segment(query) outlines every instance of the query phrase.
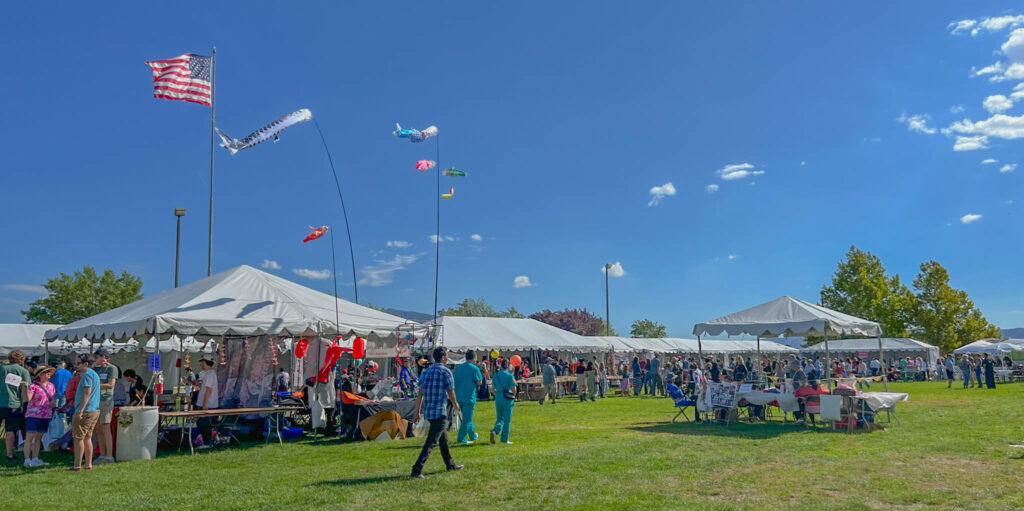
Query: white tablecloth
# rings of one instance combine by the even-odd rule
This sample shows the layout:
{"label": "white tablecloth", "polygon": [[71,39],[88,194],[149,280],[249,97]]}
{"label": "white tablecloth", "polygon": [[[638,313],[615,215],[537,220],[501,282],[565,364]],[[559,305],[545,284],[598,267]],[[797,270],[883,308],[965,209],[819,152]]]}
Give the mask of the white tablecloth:
{"label": "white tablecloth", "polygon": [[750,391],[738,393],[739,399],[744,399],[751,404],[756,405],[766,405],[774,401],[778,401],[781,409],[786,412],[794,412],[799,410],[797,399],[794,394],[777,393],[773,393],[762,391]]}
{"label": "white tablecloth", "polygon": [[909,400],[909,393],[881,392],[866,392],[857,397],[864,400],[866,404],[874,410],[890,409],[894,407],[897,402]]}

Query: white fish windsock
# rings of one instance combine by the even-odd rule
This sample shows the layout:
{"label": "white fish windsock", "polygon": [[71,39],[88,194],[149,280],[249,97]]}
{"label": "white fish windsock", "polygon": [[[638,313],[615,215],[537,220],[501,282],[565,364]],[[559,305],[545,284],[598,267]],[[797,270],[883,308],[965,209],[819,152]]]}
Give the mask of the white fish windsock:
{"label": "white fish windsock", "polygon": [[259,144],[269,140],[278,141],[280,133],[285,129],[299,123],[306,122],[312,119],[312,112],[308,109],[303,109],[290,113],[255,131],[240,140],[231,138],[217,127],[216,131],[223,142],[219,145],[228,149],[233,156],[239,151]]}

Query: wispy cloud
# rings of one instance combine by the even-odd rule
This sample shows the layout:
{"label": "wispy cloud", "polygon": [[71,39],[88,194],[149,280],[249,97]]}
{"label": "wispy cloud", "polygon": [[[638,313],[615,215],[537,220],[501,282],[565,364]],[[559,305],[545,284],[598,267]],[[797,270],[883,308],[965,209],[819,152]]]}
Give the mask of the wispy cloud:
{"label": "wispy cloud", "polygon": [[478,234],[473,234],[469,237],[474,241],[482,241],[482,236]]}
{"label": "wispy cloud", "polygon": [[39,285],[25,284],[11,283],[9,284],[5,284],[0,287],[5,290],[37,294],[42,295],[47,295],[48,291],[43,286]]}
{"label": "wispy cloud", "polygon": [[877,137],[866,137],[861,140],[861,143],[877,143],[881,142],[881,138]]}
{"label": "wispy cloud", "polygon": [[396,255],[390,259],[384,260],[375,260],[374,264],[365,266],[360,269],[360,278],[358,283],[372,287],[379,287],[392,283],[396,272],[405,268],[420,258],[422,254],[414,255]]}
{"label": "wispy cloud", "polygon": [[276,260],[264,259],[260,266],[262,268],[272,270],[280,270],[281,268],[280,264]]}
{"label": "wispy cloud", "polygon": [[1010,116],[1003,114],[996,114],[988,119],[976,122],[966,119],[954,123],[948,127],[945,131],[954,133],[989,136],[998,138],[1011,139],[1024,138],[1024,115],[1018,117]]}
{"label": "wispy cloud", "polygon": [[807,162],[805,161],[801,161],[800,164],[800,166],[806,166],[807,164]]}
{"label": "wispy cloud", "polygon": [[514,288],[518,288],[531,287],[535,286],[536,284],[532,282],[528,276],[522,275],[514,278],[513,285]]}
{"label": "wispy cloud", "polygon": [[936,129],[928,126],[927,122],[931,119],[927,114],[909,115],[904,113],[895,119],[899,122],[906,123],[909,131],[926,134],[934,134],[938,131]]}
{"label": "wispy cloud", "polygon": [[626,273],[621,263],[617,261],[609,269],[604,266],[601,267],[601,272],[603,273],[607,272],[608,276],[616,278],[623,277]]}
{"label": "wispy cloud", "polygon": [[762,170],[757,170],[753,164],[747,163],[742,163],[740,164],[733,164],[727,165],[717,171],[716,174],[723,180],[729,181],[748,178],[746,177],[762,175],[766,172]]}
{"label": "wispy cloud", "polygon": [[427,236],[431,243],[438,243],[439,238],[441,242],[451,242],[456,241],[454,237],[443,235],[438,238],[438,236],[434,234]]}
{"label": "wispy cloud", "polygon": [[1012,172],[1017,168],[1018,164],[1014,163],[1012,164],[1005,164],[1000,168],[1000,172],[1003,173],[1008,173]]}
{"label": "wispy cloud", "polygon": [[648,204],[648,207],[657,206],[664,197],[669,196],[673,196],[676,194],[676,190],[672,183],[669,182],[663,185],[652,187],[649,191],[651,198]]}
{"label": "wispy cloud", "polygon": [[984,149],[988,148],[988,136],[972,136],[968,137],[962,136],[957,136],[953,149],[955,151],[967,151]]}
{"label": "wispy cloud", "polygon": [[720,187],[716,184],[710,184],[705,187],[706,192],[709,193],[714,193],[718,191]]}
{"label": "wispy cloud", "polygon": [[952,34],[964,34],[969,32],[971,36],[977,36],[984,32],[997,32],[1007,28],[1012,28],[1024,26],[1024,15],[1006,15],[977,19],[965,19],[952,22],[946,27]]}
{"label": "wispy cloud", "polygon": [[411,242],[398,240],[394,240],[392,241],[387,241],[386,246],[390,248],[405,248],[409,247],[413,244]]}
{"label": "wispy cloud", "polygon": [[966,110],[966,108],[964,105],[960,104],[961,105],[955,105],[949,108],[950,113],[960,113]]}
{"label": "wispy cloud", "polygon": [[962,216],[960,220],[961,224],[969,224],[974,222],[982,218],[982,214],[967,214]]}
{"label": "wispy cloud", "polygon": [[740,256],[736,254],[729,254],[727,257],[727,259],[731,261],[734,260],[738,259]]}
{"label": "wispy cloud", "polygon": [[320,270],[316,270],[304,268],[295,268],[291,270],[297,276],[313,280],[324,280],[331,277],[331,271],[327,269]]}
{"label": "wispy cloud", "polygon": [[983,161],[982,159],[981,164],[994,164],[998,163],[998,160],[990,158],[984,160]]}

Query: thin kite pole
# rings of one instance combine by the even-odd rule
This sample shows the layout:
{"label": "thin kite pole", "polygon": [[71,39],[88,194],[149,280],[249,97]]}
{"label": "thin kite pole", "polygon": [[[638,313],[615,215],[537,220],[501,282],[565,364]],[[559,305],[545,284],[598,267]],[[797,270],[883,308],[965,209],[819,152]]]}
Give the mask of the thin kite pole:
{"label": "thin kite pole", "polygon": [[211,100],[211,138],[210,149],[209,210],[208,233],[208,253],[207,276],[209,277],[212,272],[212,239],[213,217],[214,168],[214,156],[216,135],[215,128],[215,73],[216,47],[214,46],[212,50],[211,65],[211,88],[210,92]]}
{"label": "thin kite pole", "polygon": [[437,183],[436,197],[437,205],[436,227],[435,242],[435,278],[434,301],[434,316],[433,321],[436,327],[437,322],[438,298],[439,264],[439,249],[441,241],[440,234],[440,223],[441,187],[440,183],[441,167],[439,153],[439,135],[436,135],[436,157],[437,167],[436,165]]}
{"label": "thin kite pole", "polygon": [[[314,118],[314,124],[317,129],[329,161],[332,172],[334,178],[342,209],[346,228],[350,252],[350,256],[352,267],[352,273],[355,303],[359,304],[358,295],[357,278],[355,269],[356,265],[354,258],[354,251],[352,243],[351,232],[339,179],[335,169],[331,155],[324,136],[316,118]],[[336,271],[335,274],[335,296],[337,300],[337,294]],[[333,245],[333,232],[332,235],[332,259],[334,250]]]}
{"label": "thin kite pole", "polygon": [[336,335],[341,335],[340,328],[340,319],[338,299],[336,262],[335,253],[334,237],[332,229],[327,229],[330,235],[331,241],[332,271],[334,286],[335,309],[336,315]]}

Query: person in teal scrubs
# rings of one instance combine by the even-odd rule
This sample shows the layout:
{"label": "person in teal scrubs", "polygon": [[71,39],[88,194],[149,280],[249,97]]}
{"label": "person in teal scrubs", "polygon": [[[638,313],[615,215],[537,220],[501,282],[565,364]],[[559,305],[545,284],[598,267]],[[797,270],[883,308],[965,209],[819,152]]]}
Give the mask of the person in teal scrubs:
{"label": "person in teal scrubs", "polygon": [[456,399],[461,409],[461,422],[457,438],[457,443],[471,444],[478,438],[473,421],[474,411],[477,398],[477,390],[483,378],[480,370],[473,362],[475,355],[473,350],[467,350],[464,363],[457,368],[454,373],[455,393]]}
{"label": "person in teal scrubs", "polygon": [[490,433],[490,443],[495,443],[496,435],[501,434],[501,443],[512,444],[509,440],[510,430],[510,424],[513,407],[515,400],[505,397],[506,392],[510,393],[514,395],[517,384],[512,373],[508,371],[508,360],[502,359],[500,364],[501,370],[494,375],[492,382],[495,388],[495,400],[497,419],[494,427]]}

